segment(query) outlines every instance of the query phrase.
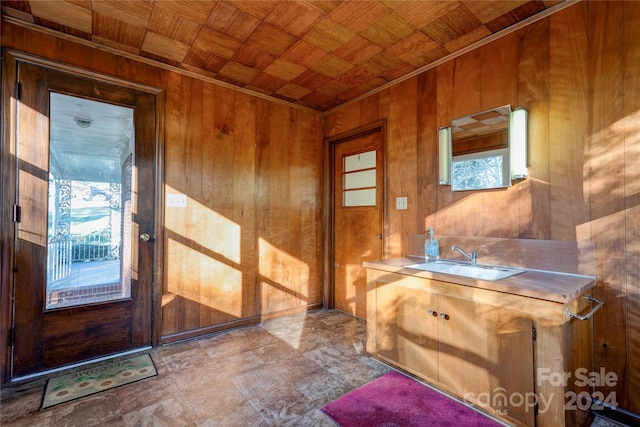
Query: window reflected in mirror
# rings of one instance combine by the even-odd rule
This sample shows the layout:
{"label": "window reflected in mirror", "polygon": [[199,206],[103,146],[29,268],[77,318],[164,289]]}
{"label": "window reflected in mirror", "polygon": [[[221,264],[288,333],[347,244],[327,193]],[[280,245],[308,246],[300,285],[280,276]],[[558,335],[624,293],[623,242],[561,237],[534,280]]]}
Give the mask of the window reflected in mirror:
{"label": "window reflected in mirror", "polygon": [[506,187],[510,185],[509,172],[509,116],[511,112],[511,105],[505,105],[500,107],[452,120],[451,125],[451,191],[458,191],[479,190]]}
{"label": "window reflected in mirror", "polygon": [[508,149],[502,149],[458,156],[454,157],[452,161],[452,191],[460,191],[506,187],[509,183],[508,175],[509,171],[508,164]]}

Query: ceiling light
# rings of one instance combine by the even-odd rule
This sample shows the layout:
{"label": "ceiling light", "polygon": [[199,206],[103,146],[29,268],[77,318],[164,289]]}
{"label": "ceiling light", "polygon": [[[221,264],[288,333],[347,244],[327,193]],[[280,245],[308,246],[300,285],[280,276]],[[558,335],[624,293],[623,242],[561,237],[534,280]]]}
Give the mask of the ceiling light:
{"label": "ceiling light", "polygon": [[75,115],[74,120],[79,128],[89,128],[91,125],[93,120],[89,118],[85,118],[76,116]]}

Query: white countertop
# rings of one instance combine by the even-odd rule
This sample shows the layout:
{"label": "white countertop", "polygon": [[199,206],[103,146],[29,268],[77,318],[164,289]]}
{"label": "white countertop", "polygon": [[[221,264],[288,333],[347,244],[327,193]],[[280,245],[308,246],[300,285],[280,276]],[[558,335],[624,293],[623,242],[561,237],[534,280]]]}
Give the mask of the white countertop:
{"label": "white countertop", "polygon": [[363,262],[363,267],[441,281],[522,296],[562,303],[570,302],[595,286],[595,277],[583,275],[545,271],[541,270],[525,269],[523,273],[495,281],[478,280],[461,276],[426,271],[403,267],[410,264],[425,262],[424,257],[404,257],[384,260],[368,261]]}

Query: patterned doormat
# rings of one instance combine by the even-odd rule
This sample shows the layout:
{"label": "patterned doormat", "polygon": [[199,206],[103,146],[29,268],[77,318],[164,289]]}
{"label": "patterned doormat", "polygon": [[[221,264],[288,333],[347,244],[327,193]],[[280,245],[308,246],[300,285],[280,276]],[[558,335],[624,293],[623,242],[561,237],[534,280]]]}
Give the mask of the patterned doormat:
{"label": "patterned doormat", "polygon": [[117,387],[157,375],[157,370],[148,354],[89,368],[85,370],[49,379],[43,396],[42,409]]}

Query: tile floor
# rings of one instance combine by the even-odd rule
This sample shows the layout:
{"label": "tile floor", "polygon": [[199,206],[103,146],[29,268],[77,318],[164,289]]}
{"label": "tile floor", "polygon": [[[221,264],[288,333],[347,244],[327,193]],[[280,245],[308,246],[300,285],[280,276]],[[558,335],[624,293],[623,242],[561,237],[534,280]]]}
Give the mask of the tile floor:
{"label": "tile floor", "polygon": [[343,394],[386,373],[388,368],[365,353],[365,323],[338,311],[316,311],[268,321],[257,325],[220,333],[213,336],[157,348],[149,351],[159,372],[159,376],[40,411],[39,407],[45,380],[24,386],[3,390],[0,425],[9,426],[183,426],[335,426],[333,422],[317,409]]}
{"label": "tile floor", "polygon": [[[297,426],[334,427],[335,423],[319,410],[323,405],[387,372],[389,368],[365,353],[365,323],[341,312],[320,310],[268,321],[261,324],[220,333],[213,336],[154,349],[149,352],[158,370],[158,376],[43,410],[39,409],[46,379],[42,379],[24,385],[5,388],[2,392],[0,424],[4,426],[83,426],[222,426],[227,427],[244,426]],[[614,426],[598,421],[597,427]]]}

